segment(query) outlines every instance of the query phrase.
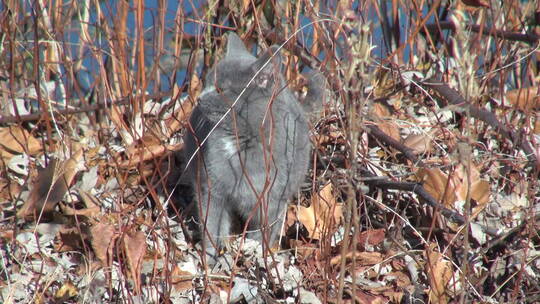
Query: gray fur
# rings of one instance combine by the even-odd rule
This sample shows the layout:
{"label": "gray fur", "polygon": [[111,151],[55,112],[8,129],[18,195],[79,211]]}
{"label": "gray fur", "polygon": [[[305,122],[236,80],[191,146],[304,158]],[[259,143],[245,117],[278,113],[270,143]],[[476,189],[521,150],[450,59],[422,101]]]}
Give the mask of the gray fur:
{"label": "gray fur", "polygon": [[222,247],[224,238],[233,235],[233,228],[240,226],[241,232],[247,222],[250,237],[272,245],[279,234],[287,203],[298,189],[307,172],[311,148],[308,123],[305,112],[287,87],[279,70],[281,65],[279,55],[271,56],[277,49],[274,45],[258,59],[249,53],[238,36],[232,32],[228,39],[226,56],[210,70],[205,80],[205,88],[190,118],[190,130],[186,131],[184,154],[186,160],[192,159],[187,168],[188,176],[192,183],[199,210],[203,240],[211,263],[215,260],[217,249]]}

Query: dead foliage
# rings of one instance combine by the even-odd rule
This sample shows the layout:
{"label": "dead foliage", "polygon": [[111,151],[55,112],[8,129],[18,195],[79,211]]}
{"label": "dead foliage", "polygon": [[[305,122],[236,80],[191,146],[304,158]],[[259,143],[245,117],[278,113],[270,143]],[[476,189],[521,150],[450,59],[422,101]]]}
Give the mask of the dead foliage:
{"label": "dead foliage", "polygon": [[[44,1],[7,1],[0,9],[3,30],[0,38],[0,303],[98,302],[187,303],[193,302],[232,303],[537,303],[540,298],[540,213],[539,204],[540,140],[539,65],[540,9],[534,1],[262,1],[136,1],[132,2]],[[314,120],[311,137],[314,144],[312,168],[297,198],[290,205],[282,233],[282,247],[263,251],[260,244],[240,236],[233,239],[215,269],[207,269],[193,240],[189,188],[182,182],[181,135],[209,68],[222,54],[226,31],[236,31],[248,45],[267,47],[273,44],[281,45],[284,70],[290,88],[301,97],[306,92],[302,71],[313,69],[321,71],[329,85],[324,111]]]}

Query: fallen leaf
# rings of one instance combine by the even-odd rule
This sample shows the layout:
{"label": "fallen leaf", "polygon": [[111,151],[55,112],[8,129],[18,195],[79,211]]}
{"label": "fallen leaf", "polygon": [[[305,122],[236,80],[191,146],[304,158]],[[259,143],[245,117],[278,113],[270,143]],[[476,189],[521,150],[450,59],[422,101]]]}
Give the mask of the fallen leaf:
{"label": "fallen leaf", "polygon": [[102,264],[107,266],[110,265],[112,256],[113,245],[117,237],[115,229],[113,225],[107,223],[102,221],[97,223],[91,227],[90,231],[91,237],[91,244],[95,254]]}
{"label": "fallen leaf", "polygon": [[68,299],[76,297],[78,294],[78,290],[76,286],[70,281],[66,281],[57,291],[54,296],[55,300],[59,302],[63,302],[68,300]]}
{"label": "fallen leaf", "polygon": [[378,252],[365,252],[355,251],[349,250],[345,256],[340,255],[336,256],[331,259],[331,265],[336,265],[340,263],[343,257],[349,261],[353,259],[357,261],[357,265],[370,266],[380,263],[385,259],[382,254]]}
{"label": "fallen leaf", "polygon": [[425,270],[427,274],[430,287],[428,294],[430,303],[448,304],[449,296],[447,292],[448,286],[453,274],[452,269],[452,265],[450,261],[446,260],[442,254],[436,250],[436,244],[432,244],[425,250],[426,260]]}
{"label": "fallen leaf", "polygon": [[[382,295],[390,299],[390,303],[402,303],[403,295],[404,297],[404,292],[399,291],[395,291],[395,289],[393,288],[389,290],[382,293]],[[408,286],[411,284],[407,285]]]}
{"label": "fallen leaf", "polygon": [[367,250],[366,249],[366,245],[373,246],[375,246],[381,243],[385,238],[385,229],[374,229],[370,230],[364,231],[358,234],[357,239],[357,249],[361,251]]}
{"label": "fallen leaf", "polygon": [[175,145],[171,145],[155,144],[157,145],[144,146],[138,145],[129,147],[126,151],[127,155],[125,160],[120,163],[120,167],[124,169],[130,169],[134,168],[142,162],[147,160],[154,159],[165,154],[166,152],[178,150],[182,147],[180,144]]}
{"label": "fallen leaf", "polygon": [[432,148],[432,143],[431,139],[428,135],[424,134],[410,134],[403,142],[406,146],[413,150],[416,155],[421,154],[429,152],[431,152]]}
{"label": "fallen leaf", "polygon": [[56,159],[51,159],[47,167],[40,171],[31,189],[29,198],[17,213],[17,217],[30,217],[34,215],[38,215],[38,219],[42,214],[48,214],[52,212],[57,204],[62,200],[67,191],[69,186],[78,170],[77,162],[82,158],[83,149],[78,149],[71,158],[63,162]]}
{"label": "fallen leaf", "polygon": [[381,131],[382,131],[393,139],[399,142],[402,141],[398,125],[395,122],[385,121],[382,120],[376,123],[376,124]]}
{"label": "fallen leaf", "polygon": [[450,177],[437,168],[421,168],[416,173],[417,180],[423,183],[424,187],[429,194],[449,208],[453,208],[456,201],[465,201],[467,197],[467,193],[470,183],[470,193],[471,197],[477,204],[473,211],[473,215],[478,214],[486,205],[491,195],[489,182],[480,178],[480,174],[474,165],[471,166],[470,177],[467,177],[466,168],[460,164],[452,173]]}
{"label": "fallen leaf", "polygon": [[356,303],[365,304],[381,304],[388,303],[388,299],[385,298],[381,296],[376,296],[361,290],[357,288],[354,295],[355,302],[351,302],[353,303],[358,302]]}
{"label": "fallen leaf", "polygon": [[397,141],[402,141],[398,125],[394,121],[390,112],[386,107],[376,102],[373,106],[371,113],[374,118],[375,123],[379,129],[392,138]]}
{"label": "fallen leaf", "polygon": [[182,270],[176,265],[174,265],[171,274],[171,282],[173,287],[176,292],[183,292],[189,290],[193,288],[193,279],[194,275],[192,273]]}
{"label": "fallen leaf", "polygon": [[141,269],[143,258],[146,252],[146,237],[144,233],[140,231],[135,232],[129,232],[124,235],[123,238],[124,251],[127,257],[127,259],[132,278],[134,281],[135,294],[141,294]]}
{"label": "fallen leaf", "polygon": [[387,118],[391,117],[391,114],[387,107],[384,106],[379,103],[374,103],[372,109],[371,108],[371,113],[377,117],[382,119],[383,118]]}
{"label": "fallen leaf", "polygon": [[76,251],[84,248],[83,240],[83,236],[81,235],[80,230],[75,227],[69,227],[71,228],[62,227],[58,233],[56,241],[54,247],[57,252],[67,252]]}
{"label": "fallen leaf", "polygon": [[326,233],[333,233],[337,228],[341,221],[343,209],[342,204],[336,202],[333,192],[333,188],[331,183],[329,183],[323,187],[318,194],[313,196],[309,207],[299,206],[296,213],[297,220],[305,226],[308,231],[310,238],[315,239],[319,239]]}
{"label": "fallen leaf", "polygon": [[508,91],[505,96],[507,100],[511,104],[518,109],[528,113],[532,110],[536,109],[540,109],[540,87],[531,87],[529,88],[522,88]]}
{"label": "fallen leaf", "polygon": [[422,183],[426,191],[438,201],[442,203],[446,206],[451,208],[456,200],[456,196],[455,191],[456,186],[451,179],[448,183],[448,178],[446,174],[442,172],[439,168],[420,168],[416,173],[417,180]]}
{"label": "fallen leaf", "polygon": [[11,200],[13,197],[17,197],[20,193],[22,191],[22,187],[17,183],[12,181],[8,182],[6,179],[0,178],[0,201],[6,202]]}
{"label": "fallen leaf", "polygon": [[0,142],[0,147],[3,147],[0,150],[0,156],[6,160],[10,157],[16,154],[26,153],[30,155],[34,155],[42,150],[41,143],[33,136],[27,131],[23,128],[18,126],[9,126],[11,127],[0,128],[0,138],[2,139]]}
{"label": "fallen leaf", "polygon": [[81,199],[85,206],[85,208],[81,209],[74,209],[67,205],[60,205],[62,211],[64,215],[80,215],[90,217],[97,217],[101,215],[100,208],[97,202],[98,200],[91,194],[83,190],[79,190],[79,194],[81,197]]}

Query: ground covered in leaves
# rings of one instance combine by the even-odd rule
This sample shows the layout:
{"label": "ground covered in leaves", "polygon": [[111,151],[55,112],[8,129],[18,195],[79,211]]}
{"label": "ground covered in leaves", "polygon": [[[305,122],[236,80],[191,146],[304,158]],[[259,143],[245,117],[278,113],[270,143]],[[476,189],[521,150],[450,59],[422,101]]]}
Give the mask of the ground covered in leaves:
{"label": "ground covered in leaves", "polygon": [[[86,10],[75,1],[62,6],[35,7],[22,3],[2,7],[8,30],[1,41],[0,103],[0,303],[203,303],[535,303],[540,301],[540,190],[540,104],[538,80],[540,10],[532,4],[515,1],[460,1],[424,7],[415,1],[389,8],[368,0],[364,4],[269,0],[229,2],[219,7],[203,3],[195,10],[187,4],[163,11],[120,2],[112,13],[102,6]],[[191,190],[182,181],[181,140],[189,114],[201,90],[205,72],[224,50],[224,32],[235,30],[249,46],[281,44],[285,78],[300,100],[305,91],[304,69],[319,69],[328,81],[324,111],[312,117],[313,162],[305,183],[289,207],[283,226],[281,246],[268,251],[255,241],[239,236],[231,240],[214,268],[208,268],[193,237]],[[155,13],[155,24],[142,34],[145,24],[140,18],[148,10]],[[204,25],[190,34],[188,23]],[[69,29],[78,34],[75,41],[63,32]]]}

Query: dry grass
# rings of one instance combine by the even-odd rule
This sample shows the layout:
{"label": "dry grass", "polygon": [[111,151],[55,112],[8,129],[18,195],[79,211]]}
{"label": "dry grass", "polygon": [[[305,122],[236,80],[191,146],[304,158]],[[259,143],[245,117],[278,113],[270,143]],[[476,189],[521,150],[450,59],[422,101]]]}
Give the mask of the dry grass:
{"label": "dry grass", "polygon": [[[386,1],[262,1],[157,2],[93,1],[7,1],[1,5],[0,62],[0,298],[2,303],[29,302],[201,302],[220,297],[224,302],[250,301],[250,293],[256,291],[251,301],[308,303],[311,296],[325,303],[457,303],[485,302],[534,303],[540,300],[539,174],[540,170],[538,56],[540,29],[540,7],[533,1]],[[315,150],[312,169],[298,198],[291,203],[284,246],[277,252],[261,252],[248,240],[234,244],[225,257],[233,265],[212,273],[203,267],[189,238],[186,206],[190,191],[177,182],[182,170],[177,158],[186,120],[203,86],[203,77],[217,56],[222,55],[226,31],[237,31],[248,44],[264,47],[283,44],[284,71],[292,90],[302,94],[302,71],[319,69],[328,81],[329,99],[322,117],[313,125]]]}

